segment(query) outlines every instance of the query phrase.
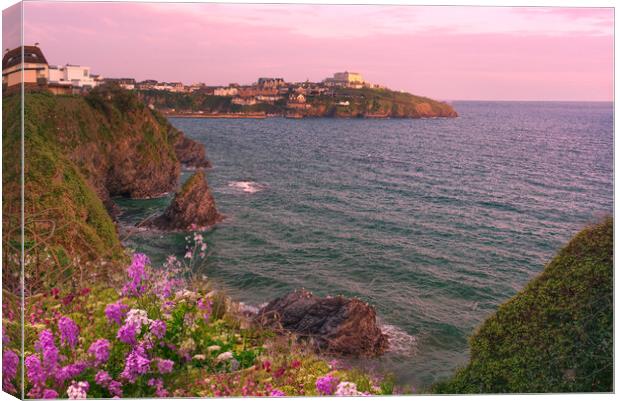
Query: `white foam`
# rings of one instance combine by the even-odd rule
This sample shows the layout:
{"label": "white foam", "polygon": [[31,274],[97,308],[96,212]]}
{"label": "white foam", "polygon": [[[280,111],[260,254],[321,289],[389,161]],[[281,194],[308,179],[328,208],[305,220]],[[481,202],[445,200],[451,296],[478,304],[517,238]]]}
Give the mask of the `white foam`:
{"label": "white foam", "polygon": [[228,187],[235,188],[233,189],[239,190],[246,193],[255,193],[263,190],[264,186],[258,183],[250,181],[234,181],[228,183]]}
{"label": "white foam", "polygon": [[388,336],[389,347],[389,351],[399,354],[411,356],[415,354],[417,349],[417,341],[416,337],[395,326],[387,324],[382,324],[380,327],[382,332]]}

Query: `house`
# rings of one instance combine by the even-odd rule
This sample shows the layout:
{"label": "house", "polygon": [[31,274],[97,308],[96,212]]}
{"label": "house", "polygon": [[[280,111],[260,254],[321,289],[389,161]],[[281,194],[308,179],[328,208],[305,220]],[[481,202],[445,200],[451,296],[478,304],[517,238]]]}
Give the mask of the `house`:
{"label": "house", "polygon": [[[90,73],[90,67],[71,64],[67,64],[64,66],[49,66],[49,83],[60,85],[71,85],[80,88],[92,88],[98,85],[102,81],[100,76],[92,76]],[[97,77],[100,79],[95,79]]]}
{"label": "house", "polygon": [[146,80],[136,83],[136,88],[139,90],[150,90],[154,89],[154,86],[158,84],[158,81],[154,80]]}
{"label": "house", "polygon": [[259,95],[255,97],[259,102],[263,103],[267,103],[272,104],[283,98],[281,96],[267,95]]}
{"label": "house", "polygon": [[283,86],[287,85],[286,84],[283,78],[264,78],[264,77],[258,79],[257,86],[261,88],[277,88]]}
{"label": "house", "polygon": [[22,70],[23,72],[23,82],[26,84],[35,84],[46,85],[49,77],[49,67],[47,61],[40,48],[36,45],[32,46],[20,46],[5,53],[2,62],[2,68],[3,86],[11,87],[22,83]]}
{"label": "house", "polygon": [[247,106],[249,106],[257,104],[257,99],[255,98],[248,98],[234,97],[231,101],[232,104]]}
{"label": "house", "polygon": [[332,78],[328,78],[323,81],[325,85],[330,86],[335,86],[357,88],[362,88],[364,84],[364,80],[361,74],[356,72],[351,72],[346,71],[335,73]]}
{"label": "house", "polygon": [[299,103],[305,103],[306,101],[306,97],[304,94],[300,93],[296,94],[291,94],[290,98],[289,96],[289,100],[290,102]]}
{"label": "house", "polygon": [[152,89],[162,91],[170,91],[172,88],[173,87],[169,84],[165,82],[159,82],[154,85],[153,85]]}
{"label": "house", "polygon": [[173,83],[169,83],[169,84],[171,88],[170,90],[173,92],[185,92],[186,90],[184,84],[181,82],[171,82]]}
{"label": "house", "polygon": [[216,88],[213,92],[214,97],[215,96],[236,96],[239,92],[238,88],[234,87],[219,87],[221,88]]}
{"label": "house", "polygon": [[131,90],[135,89],[136,85],[136,83],[135,79],[131,78],[106,78],[103,82],[115,84],[124,89]]}

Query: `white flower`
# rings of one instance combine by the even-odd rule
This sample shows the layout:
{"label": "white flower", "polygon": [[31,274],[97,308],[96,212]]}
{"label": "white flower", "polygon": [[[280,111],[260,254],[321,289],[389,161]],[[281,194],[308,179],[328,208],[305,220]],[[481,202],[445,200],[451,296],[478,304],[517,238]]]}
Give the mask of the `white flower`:
{"label": "white flower", "polygon": [[206,359],[206,356],[203,354],[197,354],[193,356],[192,359],[197,360],[198,360],[202,361]]}
{"label": "white flower", "polygon": [[74,380],[67,390],[67,394],[69,399],[86,399],[87,393],[89,386],[88,382],[82,381],[76,383]]}
{"label": "white flower", "polygon": [[211,346],[210,346],[206,349],[210,352],[218,351],[222,348],[218,345],[213,345]]}
{"label": "white flower", "polygon": [[233,358],[233,355],[231,351],[228,351],[221,354],[216,357],[216,361],[219,362],[225,361],[230,359]]}
{"label": "white flower", "polygon": [[351,382],[340,382],[337,387],[337,389],[335,393],[335,395],[342,396],[351,396],[360,395],[360,394],[357,390],[356,384]]}
{"label": "white flower", "polygon": [[144,325],[148,325],[152,321],[148,317],[146,311],[139,309],[131,309],[127,314],[125,322],[133,325],[140,328]]}

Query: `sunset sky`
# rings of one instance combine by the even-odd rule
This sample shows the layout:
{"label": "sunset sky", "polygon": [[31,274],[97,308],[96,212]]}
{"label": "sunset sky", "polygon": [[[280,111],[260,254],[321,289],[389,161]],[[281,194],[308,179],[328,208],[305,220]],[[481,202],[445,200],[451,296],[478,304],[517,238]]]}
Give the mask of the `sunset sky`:
{"label": "sunset sky", "polygon": [[[282,77],[288,81],[321,80],[335,72],[345,70],[360,72],[369,81],[443,100],[474,99],[499,100],[613,100],[613,9],[467,7],[282,5],[232,4],[62,3],[27,2],[24,9],[25,44],[39,42],[50,64],[72,63],[90,66],[93,72],[108,77],[129,77],[164,81],[203,82],[208,84],[251,83],[261,76]],[[5,12],[4,48],[15,46],[20,40],[6,28],[8,16]]]}

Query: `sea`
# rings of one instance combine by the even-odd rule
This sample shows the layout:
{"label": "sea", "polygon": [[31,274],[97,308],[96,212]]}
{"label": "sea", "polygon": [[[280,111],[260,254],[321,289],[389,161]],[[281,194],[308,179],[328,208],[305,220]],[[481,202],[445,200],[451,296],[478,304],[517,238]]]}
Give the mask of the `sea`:
{"label": "sea", "polygon": [[[224,220],[205,233],[209,253],[199,270],[236,300],[255,308],[296,288],[305,288],[320,296],[337,295],[360,298],[376,308],[381,327],[390,337],[390,349],[383,357],[342,362],[378,373],[393,372],[399,385],[421,392],[433,383],[447,377],[468,361],[468,338],[481,323],[539,273],[561,247],[579,230],[613,213],[613,102],[484,102],[453,102],[459,118],[409,119],[180,119],[170,118],[171,123],[191,138],[204,144],[213,167],[208,172],[208,182]],[[168,254],[183,255],[186,234],[145,231],[132,234],[125,243],[160,263]],[[116,200],[123,211],[120,222],[127,227],[165,209],[171,196],[147,200]],[[186,179],[192,172],[184,171],[181,179]]]}

